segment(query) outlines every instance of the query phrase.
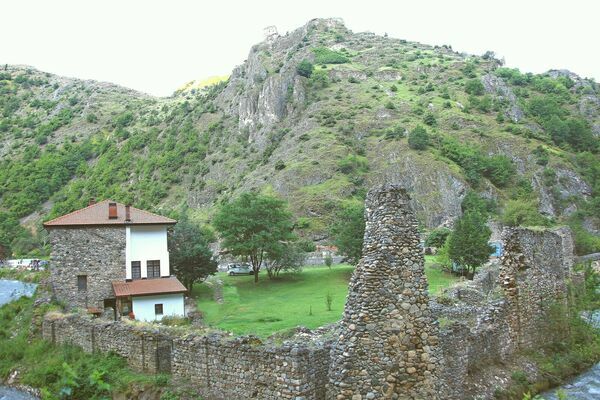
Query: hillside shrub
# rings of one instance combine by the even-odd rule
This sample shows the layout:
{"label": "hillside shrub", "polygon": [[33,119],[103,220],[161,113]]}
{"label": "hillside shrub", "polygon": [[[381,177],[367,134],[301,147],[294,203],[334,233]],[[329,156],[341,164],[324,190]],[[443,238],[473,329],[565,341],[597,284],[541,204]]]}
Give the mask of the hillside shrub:
{"label": "hillside shrub", "polygon": [[284,161],[280,159],[280,160],[277,161],[274,166],[275,170],[277,170],[277,171],[285,169],[286,165]]}
{"label": "hillside shrub", "polygon": [[304,58],[298,65],[296,69],[298,74],[305,77],[310,78],[312,74],[314,69],[314,65],[309,61],[305,59]]}
{"label": "hillside shrub", "polygon": [[368,161],[366,157],[354,154],[350,154],[342,159],[338,161],[338,168],[342,173],[347,175],[357,173],[366,173],[368,170]]}
{"label": "hillside shrub", "polygon": [[476,192],[472,190],[469,190],[463,199],[461,203],[461,209],[463,213],[473,211],[477,212],[486,217],[488,217],[497,213],[497,204],[495,200],[482,197]]}
{"label": "hillside shrub", "polygon": [[517,170],[511,160],[507,156],[501,155],[494,155],[492,156],[482,157],[483,175],[489,179],[495,186],[504,187],[508,185]]}
{"label": "hillside shrub", "polygon": [[408,139],[408,143],[410,148],[417,150],[425,150],[429,144],[430,140],[429,135],[426,129],[420,125],[417,125],[410,133]]}
{"label": "hillside shrub", "polygon": [[317,88],[325,88],[329,86],[330,85],[330,81],[328,73],[326,70],[315,70],[310,76],[310,83],[312,87]]}
{"label": "hillside shrub", "polygon": [[498,155],[488,156],[484,154],[479,150],[467,144],[462,143],[451,137],[444,137],[440,148],[442,155],[450,159],[463,168],[465,176],[470,183],[475,185],[479,183],[481,176],[485,176],[495,185],[499,187],[507,186],[510,182],[515,172],[515,167],[510,159],[503,155]]}
{"label": "hillside shrub", "polygon": [[389,127],[384,130],[384,137],[386,140],[390,140],[397,139],[404,137],[405,133],[405,130],[401,125],[397,124],[390,127]]}
{"label": "hillside shrub", "polygon": [[424,123],[430,126],[435,126],[437,123],[436,119],[433,113],[429,112],[427,112],[424,117],[423,119]]}
{"label": "hillside shrub", "polygon": [[133,113],[129,112],[125,112],[116,117],[114,123],[116,127],[124,128],[125,127],[130,126],[134,119]]}
{"label": "hillside shrub", "polygon": [[315,56],[315,64],[340,64],[347,63],[349,60],[347,56],[340,52],[332,50],[328,48],[324,47],[319,47],[311,50]]}
{"label": "hillside shrub", "polygon": [[479,79],[470,79],[465,85],[465,91],[469,94],[475,95],[478,96],[483,95],[484,91],[484,87],[482,83]]}
{"label": "hillside shrub", "polygon": [[541,215],[538,209],[536,201],[530,201],[515,199],[517,200],[509,200],[504,209],[501,220],[504,224],[510,226],[549,226],[552,222]]}

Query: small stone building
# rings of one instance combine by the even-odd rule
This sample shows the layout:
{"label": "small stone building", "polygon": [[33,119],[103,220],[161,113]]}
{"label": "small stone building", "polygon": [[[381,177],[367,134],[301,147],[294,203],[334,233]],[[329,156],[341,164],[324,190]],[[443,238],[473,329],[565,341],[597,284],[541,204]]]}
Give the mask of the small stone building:
{"label": "small stone building", "polygon": [[136,318],[144,320],[159,320],[166,315],[183,316],[185,287],[170,274],[169,255],[167,244],[167,228],[175,224],[175,220],[112,201],[106,200],[98,203],[91,202],[89,206],[49,221],[44,224],[49,233],[52,247],[50,282],[57,300],[63,302],[70,308],[82,308],[94,313],[102,313],[106,309],[114,310],[116,318],[133,313]]}

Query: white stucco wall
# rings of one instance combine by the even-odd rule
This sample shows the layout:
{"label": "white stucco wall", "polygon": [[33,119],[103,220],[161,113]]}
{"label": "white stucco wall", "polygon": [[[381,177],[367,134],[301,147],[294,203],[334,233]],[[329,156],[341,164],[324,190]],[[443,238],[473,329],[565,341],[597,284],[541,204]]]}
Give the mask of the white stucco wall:
{"label": "white stucco wall", "polygon": [[170,276],[169,255],[167,245],[167,227],[164,225],[151,225],[149,226],[128,226],[126,229],[126,278],[131,280],[131,261],[141,261],[141,274],[142,278],[147,277],[147,260],[160,260],[161,276]]}
{"label": "white stucco wall", "polygon": [[[183,317],[185,312],[184,305],[184,297],[182,293],[170,294],[150,296],[145,296],[133,297],[132,302],[133,312],[136,320],[147,321],[161,320],[163,316],[179,316]],[[163,315],[159,317],[155,316],[155,304],[163,304]]]}

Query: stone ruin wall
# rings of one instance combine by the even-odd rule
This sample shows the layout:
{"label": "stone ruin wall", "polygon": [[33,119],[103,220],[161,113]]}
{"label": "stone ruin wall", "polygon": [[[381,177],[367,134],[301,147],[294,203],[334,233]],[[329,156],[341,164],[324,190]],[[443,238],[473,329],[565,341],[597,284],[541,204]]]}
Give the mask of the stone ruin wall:
{"label": "stone ruin wall", "polygon": [[504,230],[503,239],[506,244],[506,251],[500,270],[499,283],[504,292],[508,309],[508,323],[510,335],[513,342],[519,349],[535,348],[536,344],[557,338],[561,330],[543,328],[552,312],[560,312],[559,307],[567,305],[568,282],[571,278],[571,267],[573,263],[573,244],[569,228],[564,227],[559,229],[538,231],[524,228],[509,228]]}
{"label": "stone ruin wall", "polygon": [[401,188],[387,186],[369,192],[366,206],[367,227],[365,235],[364,255],[352,278],[343,320],[326,336],[295,339],[280,344],[264,343],[253,337],[228,338],[222,333],[182,333],[172,328],[143,327],[125,322],[110,322],[78,314],[46,317],[43,323],[43,338],[56,343],[72,343],[89,352],[113,352],[126,358],[132,368],[149,373],[171,372],[175,379],[183,378],[195,384],[206,399],[353,399],[449,399],[492,398],[495,389],[505,387],[510,380],[510,366],[519,350],[534,347],[548,339],[538,334],[553,303],[566,301],[566,281],[570,279],[573,246],[568,228],[545,230],[510,228],[504,231],[505,253],[498,265],[482,269],[474,280],[451,289],[439,300],[429,299],[414,215],[408,204],[408,196]]}
{"label": "stone ruin wall", "polygon": [[417,221],[408,204],[409,198],[405,190],[395,186],[386,186],[370,191],[366,199],[365,214],[366,225],[363,246],[363,256],[352,276],[338,340],[334,344],[331,355],[332,361],[329,374],[328,399],[377,399],[381,398],[432,399],[437,397],[438,343],[437,326],[430,310],[427,281],[424,271],[424,259],[417,228]]}
{"label": "stone ruin wall", "polygon": [[[456,400],[475,397],[492,398],[494,390],[505,388],[510,381],[510,366],[519,356],[521,350],[535,349],[551,340],[559,338],[560,330],[548,328],[552,313],[556,308],[567,304],[568,283],[577,278],[572,272],[573,260],[573,244],[569,228],[563,228],[543,230],[523,228],[506,228],[503,233],[505,253],[497,265],[482,269],[474,280],[449,291],[451,304],[434,303],[433,307],[437,316],[445,325],[440,332],[442,355],[441,381],[444,398]],[[490,277],[494,278],[495,285],[489,286]],[[502,370],[501,365],[509,366]],[[458,381],[457,376],[464,377]]]}
{"label": "stone ruin wall", "polygon": [[204,399],[257,399],[261,400],[292,399],[324,399],[329,361],[329,347],[325,345],[291,344],[276,346],[263,344],[256,338],[248,337],[234,338],[226,337],[222,334],[186,333],[167,328],[155,328],[141,327],[131,323],[107,321],[78,314],[65,315],[50,315],[45,318],[42,327],[43,338],[54,343],[77,345],[87,352],[112,352],[125,358],[133,369],[151,374],[162,373],[171,373],[175,379],[184,379],[195,385]]}

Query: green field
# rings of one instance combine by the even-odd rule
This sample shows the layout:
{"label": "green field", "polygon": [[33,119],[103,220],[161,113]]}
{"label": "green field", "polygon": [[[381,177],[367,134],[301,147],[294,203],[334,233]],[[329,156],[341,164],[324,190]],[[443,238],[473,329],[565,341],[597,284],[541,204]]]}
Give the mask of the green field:
{"label": "green field", "polygon": [[[213,289],[204,284],[196,286],[193,293],[198,300],[198,306],[208,324],[238,334],[253,334],[264,337],[276,332],[300,325],[310,328],[314,328],[337,321],[341,318],[348,289],[348,283],[353,270],[353,266],[337,265],[329,269],[325,267],[306,268],[299,274],[284,274],[276,280],[270,280],[262,272],[258,284],[254,284],[252,276],[240,276],[230,277],[223,273],[217,274],[224,282],[224,303],[219,305],[213,299]],[[436,293],[456,280],[453,276],[438,269],[428,260],[426,270],[431,290]],[[326,298],[329,293],[332,300],[331,311],[327,310]]]}

